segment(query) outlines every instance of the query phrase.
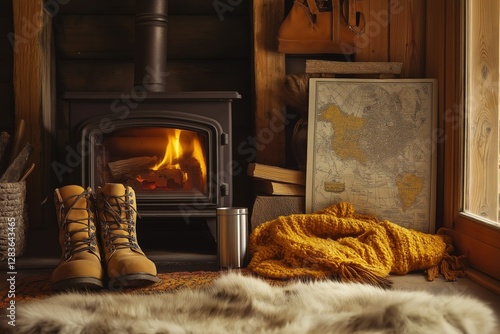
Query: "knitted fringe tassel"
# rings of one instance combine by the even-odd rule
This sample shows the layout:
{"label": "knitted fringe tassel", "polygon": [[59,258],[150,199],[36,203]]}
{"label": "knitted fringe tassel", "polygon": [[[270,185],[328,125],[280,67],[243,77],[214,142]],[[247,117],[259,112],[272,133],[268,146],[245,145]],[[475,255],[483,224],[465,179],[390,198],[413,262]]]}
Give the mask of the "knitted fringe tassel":
{"label": "knitted fringe tassel", "polygon": [[448,281],[456,281],[460,277],[465,277],[464,264],[464,256],[453,256],[446,253],[441,260],[436,266],[432,267],[427,270],[427,280],[432,281],[440,274]]}
{"label": "knitted fringe tassel", "polygon": [[374,273],[359,265],[355,264],[349,264],[341,267],[338,273],[336,273],[339,277],[340,281],[347,282],[354,282],[379,286],[385,289],[392,287],[392,282],[385,277],[380,276]]}
{"label": "knitted fringe tassel", "polygon": [[450,252],[453,252],[452,238],[448,234],[451,230],[444,228],[442,228],[437,231],[437,234],[442,236],[447,246],[446,251],[440,261],[436,266],[432,267],[427,270],[427,280],[432,281],[440,274],[448,281],[456,281],[460,277],[465,277],[464,264],[465,256],[457,256],[449,255]]}

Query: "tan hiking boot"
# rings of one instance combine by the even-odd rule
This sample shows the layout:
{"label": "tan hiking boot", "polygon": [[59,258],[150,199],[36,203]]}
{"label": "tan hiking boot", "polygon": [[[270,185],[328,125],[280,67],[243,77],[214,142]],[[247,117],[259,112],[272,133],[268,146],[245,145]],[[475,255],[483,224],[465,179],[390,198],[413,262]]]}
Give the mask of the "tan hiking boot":
{"label": "tan hiking boot", "polygon": [[138,245],[136,233],[136,220],[137,214],[135,192],[131,187],[125,187],[121,184],[113,183],[107,183],[104,187],[97,190],[97,212],[100,229],[101,243],[104,252],[104,256],[109,283],[109,288],[141,286],[154,283],[159,281],[155,264],[150,260],[146,256]]}
{"label": "tan hiking boot", "polygon": [[101,288],[104,274],[101,262],[99,247],[97,242],[96,229],[94,222],[94,214],[93,193],[90,187],[86,190],[79,186],[71,185],[54,190],[54,198],[59,229],[59,242],[62,249],[62,258],[58,265],[54,270],[52,274],[52,288],[57,290],[66,289],[90,289]]}

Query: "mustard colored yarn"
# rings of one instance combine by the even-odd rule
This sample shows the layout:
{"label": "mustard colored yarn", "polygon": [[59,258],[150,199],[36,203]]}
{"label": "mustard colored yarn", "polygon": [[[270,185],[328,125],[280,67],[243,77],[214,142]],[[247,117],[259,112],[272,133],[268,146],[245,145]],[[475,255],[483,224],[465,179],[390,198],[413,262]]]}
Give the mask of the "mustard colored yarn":
{"label": "mustard colored yarn", "polygon": [[[450,242],[445,235],[440,234],[432,235],[405,228],[388,221],[379,221],[374,217],[356,214],[351,204],[343,202],[313,214],[299,214],[281,217],[260,225],[251,233],[249,242],[252,258],[248,266],[253,272],[266,277],[285,279],[305,277],[316,278],[334,277],[342,281],[352,281],[383,285],[388,283],[386,277],[391,273],[400,275],[417,270],[429,270],[428,278],[431,280],[437,275],[442,259],[449,259]],[[453,280],[461,273],[460,268],[449,266],[445,277]]]}

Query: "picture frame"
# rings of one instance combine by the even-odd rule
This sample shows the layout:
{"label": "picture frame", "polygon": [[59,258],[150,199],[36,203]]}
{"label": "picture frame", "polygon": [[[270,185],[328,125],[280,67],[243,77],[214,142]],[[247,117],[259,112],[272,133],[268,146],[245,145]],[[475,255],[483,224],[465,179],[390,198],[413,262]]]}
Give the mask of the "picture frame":
{"label": "picture frame", "polygon": [[437,126],[437,79],[389,79],[311,78],[309,84],[308,138],[305,205],[307,213],[316,212],[339,202],[348,202],[352,204],[356,213],[372,215],[381,220],[388,220],[404,227],[427,233],[434,232],[436,205],[436,174],[437,142],[443,139],[443,134]]}

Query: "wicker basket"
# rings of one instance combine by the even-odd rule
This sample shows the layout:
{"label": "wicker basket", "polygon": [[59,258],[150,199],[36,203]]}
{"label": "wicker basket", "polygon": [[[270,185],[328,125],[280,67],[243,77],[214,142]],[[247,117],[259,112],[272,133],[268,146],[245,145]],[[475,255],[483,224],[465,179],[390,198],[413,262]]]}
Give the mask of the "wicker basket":
{"label": "wicker basket", "polygon": [[[24,253],[25,249],[26,238],[28,222],[27,218],[26,195],[26,182],[3,183],[0,183],[0,262],[13,254],[9,254],[9,232],[15,232],[15,257],[20,256]],[[10,238],[11,244],[10,248],[12,248],[12,238]]]}

